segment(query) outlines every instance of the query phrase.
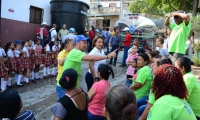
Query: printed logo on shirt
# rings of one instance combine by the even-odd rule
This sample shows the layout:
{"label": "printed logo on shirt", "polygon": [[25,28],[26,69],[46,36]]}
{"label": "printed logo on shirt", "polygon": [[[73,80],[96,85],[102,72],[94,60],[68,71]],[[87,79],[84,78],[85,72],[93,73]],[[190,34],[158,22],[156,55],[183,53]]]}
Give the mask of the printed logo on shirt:
{"label": "printed logo on shirt", "polygon": [[184,108],[186,108],[186,109],[190,115],[191,114],[193,113],[192,110],[187,102],[185,100],[184,104]]}

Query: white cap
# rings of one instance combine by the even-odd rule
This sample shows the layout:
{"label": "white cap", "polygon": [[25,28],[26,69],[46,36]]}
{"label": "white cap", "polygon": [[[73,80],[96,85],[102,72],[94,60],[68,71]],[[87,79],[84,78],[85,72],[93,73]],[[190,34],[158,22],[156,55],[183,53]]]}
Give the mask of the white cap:
{"label": "white cap", "polygon": [[126,27],[125,26],[124,31],[129,31],[129,29],[130,28]]}
{"label": "white cap", "polygon": [[46,25],[48,23],[44,22],[40,25]]}

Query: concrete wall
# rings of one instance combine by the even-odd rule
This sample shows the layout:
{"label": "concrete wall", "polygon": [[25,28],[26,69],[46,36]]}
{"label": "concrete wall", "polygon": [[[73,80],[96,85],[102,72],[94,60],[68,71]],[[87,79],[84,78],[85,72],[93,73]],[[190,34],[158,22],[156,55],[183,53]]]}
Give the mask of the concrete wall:
{"label": "concrete wall", "polygon": [[36,38],[36,31],[40,26],[40,24],[37,24],[29,23],[30,13],[30,6],[32,6],[40,8],[44,10],[43,13],[43,22],[47,22],[47,24],[49,27],[51,23],[50,8],[50,0],[2,0],[1,11],[1,38],[3,46],[7,44],[7,42],[13,42],[16,40],[25,40],[32,39]]}
{"label": "concrete wall", "polygon": [[[3,18],[15,20],[19,21],[28,22],[29,22],[30,10],[29,11],[30,6],[32,6],[40,8],[44,10],[44,12],[43,21],[47,22],[47,25],[49,25],[51,24],[50,13],[50,0],[2,0],[1,13],[2,13],[1,16]],[[15,10],[13,11],[15,12],[10,12],[9,9]]]}

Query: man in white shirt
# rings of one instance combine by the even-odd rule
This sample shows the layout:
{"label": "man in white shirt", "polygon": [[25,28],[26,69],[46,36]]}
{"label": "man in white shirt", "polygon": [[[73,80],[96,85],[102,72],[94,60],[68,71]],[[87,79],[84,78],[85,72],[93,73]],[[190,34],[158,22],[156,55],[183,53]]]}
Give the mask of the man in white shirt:
{"label": "man in white shirt", "polygon": [[156,41],[156,46],[159,47],[158,51],[159,49],[159,54],[163,57],[165,57],[169,55],[169,54],[168,50],[163,47],[164,41],[164,39],[162,38],[157,38]]}
{"label": "man in white shirt", "polygon": [[167,31],[164,36],[165,36],[163,47],[163,48],[168,50],[168,42],[170,37],[171,31],[171,29],[169,28],[167,28]]}
{"label": "man in white shirt", "polygon": [[57,28],[56,24],[53,24],[51,30],[50,28],[51,36],[51,40],[50,47],[51,49],[54,44],[54,41],[57,40],[57,35],[56,28]]}

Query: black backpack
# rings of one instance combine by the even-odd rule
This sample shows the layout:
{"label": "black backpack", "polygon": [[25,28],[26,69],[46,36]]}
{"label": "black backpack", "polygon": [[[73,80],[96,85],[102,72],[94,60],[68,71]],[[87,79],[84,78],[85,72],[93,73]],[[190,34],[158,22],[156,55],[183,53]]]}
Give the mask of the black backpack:
{"label": "black backpack", "polygon": [[48,32],[47,39],[51,40],[53,37],[51,37],[51,32],[55,29],[53,28]]}

